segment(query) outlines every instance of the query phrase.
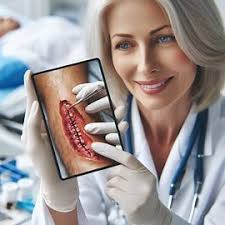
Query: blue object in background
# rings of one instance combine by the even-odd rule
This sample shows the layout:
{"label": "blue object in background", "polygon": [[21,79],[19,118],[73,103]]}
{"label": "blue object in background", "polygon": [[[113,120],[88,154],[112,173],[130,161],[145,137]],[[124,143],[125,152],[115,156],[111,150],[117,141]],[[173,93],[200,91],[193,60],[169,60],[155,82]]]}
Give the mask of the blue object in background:
{"label": "blue object in background", "polygon": [[19,170],[16,166],[16,160],[12,160],[10,161],[5,163],[1,163],[0,166],[0,185],[2,184],[1,179],[1,175],[5,173],[8,173],[9,177],[11,181],[16,182],[23,178],[25,178],[29,176],[28,174],[20,169]]}
{"label": "blue object in background", "polygon": [[24,83],[24,75],[25,71],[29,69],[28,65],[27,65],[19,59],[11,57],[8,57],[0,55],[0,89],[11,88],[16,87]]}
{"label": "blue object in background", "polygon": [[12,92],[15,88],[13,87],[9,88],[7,88],[1,89],[0,87],[0,102],[4,100],[4,98]]}
{"label": "blue object in background", "polygon": [[25,201],[17,201],[16,206],[17,210],[18,209],[24,210],[30,213],[32,213],[35,205],[34,204],[32,200],[33,199],[29,199]]}

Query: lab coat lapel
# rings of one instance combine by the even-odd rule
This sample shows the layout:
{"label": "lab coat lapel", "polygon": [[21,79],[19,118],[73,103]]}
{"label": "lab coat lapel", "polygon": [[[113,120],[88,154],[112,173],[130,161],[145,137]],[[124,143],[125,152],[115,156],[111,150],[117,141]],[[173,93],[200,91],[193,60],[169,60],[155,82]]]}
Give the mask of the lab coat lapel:
{"label": "lab coat lapel", "polygon": [[[186,119],[172,148],[166,163],[162,172],[161,177],[159,183],[159,190],[158,188],[160,200],[166,205],[168,201],[169,195],[169,190],[172,179],[179,165],[181,158],[184,156],[189,140],[197,115],[195,109],[196,105],[194,103]],[[210,107],[209,112],[205,142],[204,151],[204,157],[209,157],[213,155],[213,150],[212,146],[214,146],[217,140],[218,134],[221,130],[219,127],[218,120],[221,124],[221,119],[219,121],[220,116],[220,104],[216,103],[213,107]],[[193,180],[194,172],[196,155],[197,147],[197,143],[195,143],[189,159],[187,165],[184,177],[181,184],[178,195],[182,193],[187,193],[187,191],[193,193],[194,184]]]}
{"label": "lab coat lapel", "polygon": [[194,104],[191,108],[189,113],[177,137],[174,143],[167,160],[165,165],[161,174],[161,177],[159,182],[159,186],[158,190],[160,199],[166,206],[169,198],[169,193],[170,185],[174,176],[176,172],[182,157],[184,156],[189,140],[196,118],[197,114],[194,112],[195,108]]}
{"label": "lab coat lapel", "polygon": [[132,115],[131,113],[132,129],[132,138],[134,149],[134,154],[137,159],[157,178],[157,174],[156,170],[150,151],[147,140],[145,135],[144,130],[137,105],[135,98],[133,98],[132,101],[131,109]]}

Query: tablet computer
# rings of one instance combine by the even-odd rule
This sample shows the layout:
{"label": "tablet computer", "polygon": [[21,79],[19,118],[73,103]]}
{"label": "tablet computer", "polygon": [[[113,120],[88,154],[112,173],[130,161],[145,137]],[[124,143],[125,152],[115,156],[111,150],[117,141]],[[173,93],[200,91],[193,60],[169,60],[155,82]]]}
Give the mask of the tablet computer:
{"label": "tablet computer", "polygon": [[[121,137],[118,128],[114,113],[114,109],[103,71],[101,64],[99,59],[95,58],[77,63],[32,74],[32,80],[36,93],[49,139],[50,145],[54,155],[60,178],[64,180],[70,178],[117,165],[118,163],[102,156],[93,151],[91,144],[96,141],[107,143],[105,139],[104,135],[93,135],[86,132],[84,128],[86,124],[94,122],[114,122],[121,142]],[[79,84],[84,84],[97,82],[97,79],[104,82],[104,93],[94,95],[87,100],[75,105],[73,103],[77,102],[76,95],[72,92],[73,88]],[[110,105],[110,109],[100,111],[100,112],[89,114],[85,110],[88,104],[105,96],[108,98]]]}

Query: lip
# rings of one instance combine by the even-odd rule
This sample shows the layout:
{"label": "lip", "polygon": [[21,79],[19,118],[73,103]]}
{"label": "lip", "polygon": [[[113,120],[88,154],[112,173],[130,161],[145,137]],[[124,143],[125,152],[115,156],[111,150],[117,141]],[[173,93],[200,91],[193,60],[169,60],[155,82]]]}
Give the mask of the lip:
{"label": "lip", "polygon": [[169,77],[161,79],[157,79],[148,81],[134,81],[137,83],[141,85],[153,85],[158,84],[162,82],[165,82],[170,79],[174,77],[172,76]]}
{"label": "lip", "polygon": [[[171,76],[166,78],[154,80],[148,81],[139,81],[135,82],[138,83],[140,88],[141,88],[142,91],[146,94],[152,94],[150,95],[161,93],[168,85],[173,78],[173,76]],[[150,87],[151,86],[153,87]]]}

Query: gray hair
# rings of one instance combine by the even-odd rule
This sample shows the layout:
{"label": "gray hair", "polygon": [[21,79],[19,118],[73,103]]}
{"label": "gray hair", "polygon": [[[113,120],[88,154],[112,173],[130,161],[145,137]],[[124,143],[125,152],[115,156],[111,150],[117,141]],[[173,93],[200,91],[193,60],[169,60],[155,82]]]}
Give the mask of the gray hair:
{"label": "gray hair", "polygon": [[[171,26],[179,46],[191,61],[197,65],[197,72],[195,80],[192,87],[192,98],[195,102],[197,106],[197,110],[200,111],[206,108],[218,98],[225,83],[225,36],[223,23],[214,0],[156,0],[167,14],[170,20]],[[95,1],[90,1],[89,8],[87,12],[87,22],[85,35],[87,52],[89,57],[99,57],[102,63],[108,86],[114,91],[110,93],[115,106],[125,102],[128,92],[127,88],[115,70],[112,62],[109,34],[107,33],[106,20],[104,17],[109,7],[116,0],[97,0]]]}

